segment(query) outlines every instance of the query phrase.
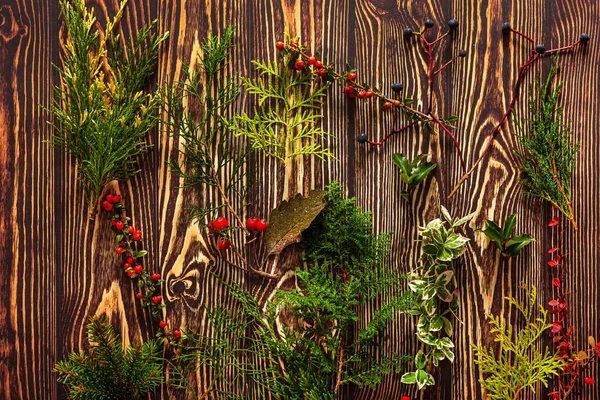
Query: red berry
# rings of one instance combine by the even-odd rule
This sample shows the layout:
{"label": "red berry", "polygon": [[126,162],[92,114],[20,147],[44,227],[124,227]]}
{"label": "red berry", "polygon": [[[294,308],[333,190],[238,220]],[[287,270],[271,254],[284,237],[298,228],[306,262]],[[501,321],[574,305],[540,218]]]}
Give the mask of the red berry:
{"label": "red berry", "polygon": [[140,241],[141,239],[141,235],[140,235],[136,233],[136,234],[133,235],[133,240],[136,241]]}
{"label": "red berry", "polygon": [[327,71],[325,69],[321,68],[317,70],[317,75],[320,77],[322,77],[326,75]]}
{"label": "red berry", "polygon": [[366,94],[364,91],[360,91],[357,93],[357,97],[360,98],[364,98]]}
{"label": "red berry", "polygon": [[291,47],[295,49],[297,49],[299,44],[298,40],[292,40],[291,43]]}
{"label": "red berry", "polygon": [[162,297],[159,295],[160,296],[155,296],[151,298],[151,300],[154,304],[158,304],[162,301]]}
{"label": "red berry", "polygon": [[129,264],[133,264],[135,262],[135,258],[131,257],[128,257],[127,261]]}
{"label": "red berry", "polygon": [[158,325],[159,325],[159,328],[163,329],[165,328],[167,324],[166,322],[161,320]]}
{"label": "red berry", "polygon": [[161,275],[156,273],[151,275],[151,279],[155,282],[159,281],[161,279]]}
{"label": "red berry", "polygon": [[355,93],[355,89],[354,86],[348,86],[344,88],[344,93],[351,98],[354,98],[355,96],[354,91]]}
{"label": "red berry", "polygon": [[231,243],[229,238],[224,238],[226,239],[220,238],[218,240],[218,247],[220,251],[224,251],[228,249],[229,248]]}
{"label": "red berry", "polygon": [[313,56],[309,56],[311,57],[307,57],[309,58],[307,59],[310,65],[315,65],[315,64],[317,61],[316,57]]}
{"label": "red berry", "polygon": [[134,273],[133,269],[132,269],[127,272],[128,276],[128,277],[132,277],[132,276]]}
{"label": "red berry", "polygon": [[371,98],[373,96],[373,92],[369,90],[365,92],[365,97],[367,98]]}
{"label": "red berry", "polygon": [[268,222],[263,220],[259,220],[257,223],[257,229],[259,232],[263,232],[266,231],[269,225]]}
{"label": "red berry", "polygon": [[180,338],[182,334],[181,331],[177,330],[175,330],[174,332],[173,330],[173,335],[175,339],[179,339]]}
{"label": "red berry", "polygon": [[303,70],[305,64],[304,61],[300,60],[297,60],[295,63],[295,69],[299,71]]}
{"label": "red berry", "polygon": [[113,198],[112,203],[117,203],[121,202],[121,196],[119,195],[114,195]]}
{"label": "red berry", "polygon": [[229,227],[229,225],[228,220],[224,217],[221,216],[214,221],[213,226],[215,230],[220,231]]}
{"label": "red berry", "polygon": [[584,380],[585,383],[589,385],[591,385],[595,384],[595,379],[591,377],[585,377]]}
{"label": "red berry", "polygon": [[113,201],[114,197],[114,196],[110,194],[106,196],[105,201],[108,202],[112,203],[114,200]]}
{"label": "red berry", "polygon": [[257,226],[257,222],[260,220],[257,218],[248,218],[246,222],[246,226],[248,230],[252,231],[256,230]]}
{"label": "red berry", "polygon": [[119,220],[111,220],[112,227],[113,226],[115,226],[118,221]]}
{"label": "red berry", "polygon": [[137,299],[141,299],[143,298],[143,294],[141,293],[137,293],[136,296]]}
{"label": "red berry", "polygon": [[410,396],[402,396],[402,400],[411,400]]}
{"label": "red berry", "polygon": [[386,111],[387,110],[391,109],[392,105],[390,102],[384,102],[383,107]]}
{"label": "red berry", "polygon": [[131,268],[131,264],[129,263],[125,263],[123,267],[125,271],[126,270],[128,269]]}
{"label": "red berry", "polygon": [[279,50],[283,50],[285,47],[285,43],[280,41],[279,40],[276,44],[276,48]]}
{"label": "red berry", "polygon": [[323,63],[321,61],[317,60],[314,65],[315,65],[316,68],[321,68],[323,67]]}
{"label": "red berry", "polygon": [[130,234],[134,234],[136,230],[135,229],[133,226],[130,226],[128,230]]}
{"label": "red berry", "polygon": [[141,265],[136,265],[133,270],[135,274],[140,274],[142,272],[143,268]]}
{"label": "red berry", "polygon": [[347,78],[349,81],[353,81],[357,78],[357,74],[355,73],[348,73],[347,76]]}
{"label": "red berry", "polygon": [[119,255],[120,255],[123,253],[124,249],[121,247],[117,247],[115,250],[115,252]]}
{"label": "red berry", "polygon": [[107,211],[111,211],[113,209],[113,205],[109,202],[108,201],[104,201],[102,204],[104,209]]}
{"label": "red berry", "polygon": [[141,230],[135,230],[134,233],[134,235],[140,235],[141,237],[142,233]]}
{"label": "red berry", "polygon": [[115,225],[116,229],[121,231],[122,230],[124,229],[124,223],[121,221],[119,221],[115,223]]}
{"label": "red berry", "polygon": [[213,235],[219,234],[218,233],[218,231],[214,229],[214,223],[213,221],[209,221],[207,225],[209,230],[209,233]]}

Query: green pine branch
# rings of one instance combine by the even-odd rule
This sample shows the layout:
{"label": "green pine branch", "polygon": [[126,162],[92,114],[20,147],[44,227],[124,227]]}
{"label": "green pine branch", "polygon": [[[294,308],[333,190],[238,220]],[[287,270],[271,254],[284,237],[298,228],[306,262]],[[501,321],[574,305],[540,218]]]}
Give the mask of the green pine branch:
{"label": "green pine branch", "polygon": [[202,41],[197,68],[186,78],[167,91],[163,106],[169,117],[163,123],[167,130],[168,134],[178,136],[181,147],[181,159],[177,159],[169,163],[171,170],[183,180],[183,187],[211,187],[217,189],[218,197],[211,201],[211,196],[203,196],[201,204],[192,206],[193,218],[206,226],[207,220],[216,215],[219,210],[224,207],[237,219],[241,226],[245,226],[239,215],[241,211],[233,204],[244,204],[246,193],[246,162],[249,151],[248,146],[235,143],[229,130],[230,122],[227,115],[231,113],[231,106],[241,92],[236,77],[226,77],[225,70],[233,45],[235,30],[231,27],[226,27],[220,36],[210,34]]}
{"label": "green pine branch", "polygon": [[559,68],[555,57],[548,76],[544,84],[538,83],[537,92],[531,95],[529,103],[530,117],[523,123],[517,125],[520,133],[516,136],[522,149],[513,149],[518,161],[518,167],[523,174],[522,182],[525,190],[529,195],[541,198],[548,201],[560,210],[571,222],[573,226],[577,229],[571,202],[571,177],[575,167],[577,155],[580,146],[573,138],[570,128],[563,117],[563,108],[559,104],[559,99],[562,83],[553,86],[553,81]]}
{"label": "green pine branch", "polygon": [[132,47],[123,44],[116,32],[128,0],[121,1],[119,11],[113,19],[108,21],[101,39],[97,21],[92,11],[87,9],[84,0],[61,0],[60,4],[68,35],[63,51],[63,66],[56,66],[61,78],[61,84],[54,87],[54,99],[49,111],[54,116],[52,144],[73,156],[77,162],[78,176],[83,185],[86,201],[94,208],[90,213],[90,218],[94,216],[96,203],[104,187],[113,180],[127,180],[137,172],[136,157],[148,148],[143,136],[155,126],[159,103],[157,93],[144,93],[144,86],[156,63],[160,44],[168,37],[168,33],[156,36],[152,32],[155,23],[140,30]]}
{"label": "green pine branch", "polygon": [[566,361],[560,359],[546,347],[545,352],[540,352],[538,348],[542,334],[553,325],[547,321],[547,312],[541,305],[537,305],[537,294],[536,287],[526,290],[528,300],[521,302],[514,298],[506,298],[511,305],[517,309],[524,324],[520,329],[500,317],[490,314],[486,315],[491,327],[490,332],[495,335],[494,342],[501,344],[498,353],[492,347],[472,345],[477,358],[475,362],[485,376],[480,382],[490,398],[496,400],[517,400],[527,388],[535,393],[535,386],[540,383],[547,387],[549,378],[554,375],[558,375]]}
{"label": "green pine branch", "polygon": [[71,353],[67,360],[57,363],[53,371],[59,374],[58,381],[69,387],[69,398],[76,400],[140,399],[162,383],[162,366],[161,347],[157,342],[152,340],[144,343],[136,343],[126,349],[112,327],[104,317],[92,317],[87,329],[90,346],[89,353]]}
{"label": "green pine branch", "polygon": [[322,147],[323,137],[330,135],[317,125],[322,117],[320,113],[330,83],[315,83],[316,72],[311,70],[296,71],[293,67],[295,59],[293,53],[280,54],[278,61],[270,62],[259,60],[251,61],[258,71],[258,78],[241,78],[248,93],[257,96],[258,102],[251,115],[244,112],[232,119],[230,126],[237,136],[243,136],[248,138],[253,149],[263,151],[266,156],[275,158],[284,163],[295,156],[312,155],[322,159],[334,156],[330,151]]}

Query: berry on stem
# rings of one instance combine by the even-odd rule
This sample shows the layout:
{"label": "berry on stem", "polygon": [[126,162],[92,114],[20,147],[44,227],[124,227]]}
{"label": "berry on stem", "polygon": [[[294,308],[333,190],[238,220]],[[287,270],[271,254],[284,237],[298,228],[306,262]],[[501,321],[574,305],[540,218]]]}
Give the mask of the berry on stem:
{"label": "berry on stem", "polygon": [[305,65],[304,61],[302,60],[297,60],[295,63],[295,69],[299,71],[303,70]]}
{"label": "berry on stem", "polygon": [[159,328],[164,329],[166,327],[167,323],[163,320],[161,320],[158,324]]}
{"label": "berry on stem", "polygon": [[229,248],[231,243],[229,238],[226,238],[224,239],[220,237],[219,239],[218,237],[218,247],[220,251],[224,251],[228,249]]}
{"label": "berry on stem", "polygon": [[114,196],[111,194],[110,194],[106,196],[105,201],[108,202],[112,203],[114,202],[113,200]]}
{"label": "berry on stem", "polygon": [[246,222],[246,226],[248,230],[252,231],[256,230],[257,226],[257,222],[259,221],[259,218],[248,218]]}
{"label": "berry on stem", "polygon": [[344,93],[351,98],[355,98],[355,90],[354,86],[348,86],[344,88]]}
{"label": "berry on stem", "polygon": [[312,56],[311,56],[309,57],[308,57],[307,61],[308,61],[310,65],[314,65],[317,61],[316,57]]}
{"label": "berry on stem", "polygon": [[458,20],[454,19],[450,19],[448,22],[448,27],[451,29],[457,29],[459,25],[459,24]]}
{"label": "berry on stem", "polygon": [[120,231],[122,231],[124,228],[124,223],[121,221],[117,221],[115,224],[116,229]]}
{"label": "berry on stem", "polygon": [[373,92],[371,90],[367,90],[365,93],[365,97],[367,98],[371,98],[373,96]]}
{"label": "berry on stem", "polygon": [[583,45],[587,45],[588,41],[589,43],[590,36],[588,34],[584,33],[583,32],[580,36],[580,40],[582,44]]}
{"label": "berry on stem", "polygon": [[365,93],[364,91],[360,91],[357,93],[357,97],[359,98],[363,98],[365,97]]}
{"label": "berry on stem", "polygon": [[131,264],[129,263],[125,263],[123,267],[124,270],[128,270],[127,269],[131,268]]}
{"label": "berry on stem", "polygon": [[151,275],[151,279],[155,282],[157,282],[161,279],[161,275],[156,273],[155,273]]}
{"label": "berry on stem", "polygon": [[123,253],[124,249],[121,247],[117,247],[115,250],[116,254],[121,255]]}
{"label": "berry on stem", "polygon": [[317,60],[314,65],[317,68],[321,68],[323,67],[323,63],[321,61]]}
{"label": "berry on stem", "polygon": [[128,277],[129,277],[131,278],[134,274],[134,272],[132,268],[131,270],[127,271],[127,273]]}
{"label": "berry on stem", "polygon": [[353,72],[347,74],[347,78],[349,81],[353,81],[356,80],[357,76],[357,74]]}
{"label": "berry on stem", "polygon": [[130,226],[128,230],[130,234],[135,234],[136,231],[134,227],[132,226]]}
{"label": "berry on stem", "polygon": [[467,53],[466,50],[462,49],[460,50],[459,51],[458,56],[461,57],[466,57]]}
{"label": "berry on stem", "polygon": [[141,274],[141,273],[143,269],[144,268],[140,265],[136,265],[133,270],[135,274]]}
{"label": "berry on stem", "polygon": [[283,50],[285,47],[285,43],[280,41],[279,40],[276,44],[276,48],[279,50]]}
{"label": "berry on stem", "polygon": [[102,204],[104,209],[107,211],[111,211],[113,208],[113,204],[107,201],[104,201]]}
{"label": "berry on stem", "polygon": [[595,384],[595,379],[591,377],[585,377],[584,380],[585,383],[589,385],[591,385]]}
{"label": "berry on stem", "polygon": [[227,229],[229,226],[228,220],[225,217],[221,216],[215,220],[213,224],[213,228],[218,231],[220,231],[224,229]]}
{"label": "berry on stem", "polygon": [[540,44],[539,44],[535,46],[535,50],[538,54],[542,55],[544,54],[546,50],[544,45]]}
{"label": "berry on stem", "polygon": [[143,294],[140,292],[139,291],[136,295],[137,300],[138,299],[142,299],[143,298]]}
{"label": "berry on stem", "polygon": [[127,263],[131,264],[135,263],[135,258],[133,257],[128,257],[127,262]]}
{"label": "berry on stem", "polygon": [[257,223],[257,229],[259,232],[263,232],[266,231],[269,225],[265,220],[259,220]]}
{"label": "berry on stem", "polygon": [[504,22],[502,25],[502,32],[505,36],[506,35],[510,34],[512,29],[510,23],[508,22]]}
{"label": "berry on stem", "polygon": [[119,195],[114,195],[113,198],[112,202],[115,203],[120,203],[121,201],[121,196]]}
{"label": "berry on stem", "polygon": [[368,138],[366,134],[367,133],[361,132],[357,137],[357,142],[362,144],[366,142]]}
{"label": "berry on stem", "polygon": [[427,28],[432,28],[434,25],[434,21],[430,19],[426,19],[424,22],[424,26]]}
{"label": "berry on stem", "polygon": [[181,338],[182,334],[181,331],[177,330],[176,330],[174,331],[173,332],[173,336],[176,340],[177,339]]}
{"label": "berry on stem", "polygon": [[403,90],[403,84],[401,83],[393,83],[391,86],[393,92],[397,93]]}
{"label": "berry on stem", "polygon": [[414,33],[414,29],[412,28],[405,28],[403,32],[404,39],[407,40],[411,39],[412,38]]}
{"label": "berry on stem", "polygon": [[392,105],[391,103],[386,101],[386,102],[383,103],[383,107],[386,111],[387,110],[391,109]]}
{"label": "berry on stem", "polygon": [[325,69],[321,68],[317,70],[317,75],[320,77],[322,77],[326,75],[327,71]]}
{"label": "berry on stem", "polygon": [[161,303],[162,299],[163,298],[159,295],[157,296],[155,296],[151,298],[151,300],[154,304],[158,304]]}

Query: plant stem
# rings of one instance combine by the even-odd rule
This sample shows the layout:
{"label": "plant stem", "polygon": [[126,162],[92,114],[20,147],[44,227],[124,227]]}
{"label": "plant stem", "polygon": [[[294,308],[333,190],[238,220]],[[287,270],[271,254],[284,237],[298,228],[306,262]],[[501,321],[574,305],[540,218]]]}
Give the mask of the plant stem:
{"label": "plant stem", "polygon": [[565,192],[564,187],[561,183],[559,178],[555,158],[553,154],[552,158],[553,172],[553,176],[567,205],[569,214],[568,217],[573,226],[575,230],[578,230],[578,227],[574,217],[574,215],[570,199],[568,197]]}
{"label": "plant stem", "polygon": [[344,364],[344,348],[343,339],[340,344],[339,350],[338,363],[338,367],[336,379],[336,384],[334,389],[334,393],[338,393],[342,383],[342,375]]}
{"label": "plant stem", "polygon": [[372,145],[380,146],[390,137],[394,134],[397,134],[402,132],[419,123],[421,121],[417,120],[416,120],[399,129],[393,130],[386,136],[380,141],[376,142],[370,141],[369,140],[366,142]]}

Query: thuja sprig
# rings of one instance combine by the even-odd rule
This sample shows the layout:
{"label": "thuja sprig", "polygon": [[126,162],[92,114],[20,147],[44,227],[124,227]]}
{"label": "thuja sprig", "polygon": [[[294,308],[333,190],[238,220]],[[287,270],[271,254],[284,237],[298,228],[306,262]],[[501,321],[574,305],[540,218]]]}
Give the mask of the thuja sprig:
{"label": "thuja sprig", "polygon": [[519,90],[526,74],[533,64],[545,57],[556,55],[559,53],[570,53],[576,50],[580,45],[586,47],[590,38],[588,34],[584,33],[580,35],[579,40],[570,45],[558,48],[548,50],[544,45],[540,44],[528,36],[511,27],[510,22],[505,22],[502,26],[502,34],[507,35],[514,34],[528,42],[530,46],[530,54],[528,59],[520,66],[518,76],[512,93],[512,97],[502,117],[486,138],[486,142],[479,157],[467,172],[461,178],[448,196],[449,199],[454,196],[460,187],[469,177],[475,170],[488,153],[497,135],[513,110],[519,94]]}
{"label": "thuja sprig", "polygon": [[117,244],[115,250],[116,254],[122,256],[124,261],[123,269],[129,278],[136,281],[139,291],[136,295],[136,298],[141,301],[144,306],[149,308],[155,320],[160,320],[162,316],[161,310],[165,307],[162,301],[162,296],[155,294],[160,291],[161,284],[164,282],[160,274],[154,273],[150,274],[142,265],[142,258],[149,253],[141,248],[142,238],[142,232],[134,227],[131,223],[131,219],[126,214],[126,209],[123,203],[120,195],[108,194],[102,204],[103,208],[109,213],[109,220],[112,226]]}
{"label": "thuja sprig", "polygon": [[135,342],[132,346],[124,348],[121,340],[114,330],[104,317],[93,316],[87,326],[88,339],[90,347],[88,353],[75,352],[70,354],[67,360],[61,361],[54,367],[53,371],[59,374],[58,381],[68,386],[70,399],[89,399],[108,400],[112,399],[133,400],[145,398],[151,391],[162,383],[162,362],[161,351],[162,347],[156,340],[151,340],[144,343]]}
{"label": "thuja sprig", "polygon": [[553,206],[561,211],[569,220],[575,229],[577,228],[571,201],[571,176],[575,166],[579,145],[573,138],[572,132],[563,118],[563,109],[558,103],[562,83],[553,87],[553,80],[558,70],[556,59],[554,61],[544,85],[538,82],[539,89],[531,97],[529,103],[530,116],[524,124],[517,124],[520,133],[516,136],[522,148],[513,150],[518,162],[517,167],[523,174],[522,183],[527,194],[550,202]]}
{"label": "thuja sprig", "polygon": [[320,112],[329,84],[328,82],[317,83],[314,79],[317,75],[316,69],[309,66],[297,55],[305,48],[295,39],[290,39],[295,47],[283,48],[275,62],[256,60],[251,61],[258,71],[258,78],[241,78],[248,93],[257,96],[258,102],[251,115],[244,112],[232,119],[229,128],[238,136],[243,136],[248,138],[253,149],[262,151],[266,156],[275,158],[284,163],[297,156],[312,155],[322,159],[334,157],[330,151],[322,147],[321,140],[330,134],[319,127],[318,123],[322,116]]}
{"label": "thuja sprig", "polygon": [[133,46],[126,45],[116,32],[128,1],[123,0],[115,17],[109,20],[102,36],[93,11],[87,8],[84,0],[61,0],[60,4],[66,27],[67,35],[62,57],[63,65],[56,67],[62,82],[54,88],[54,98],[50,111],[54,118],[52,144],[73,156],[77,162],[78,176],[82,183],[86,200],[91,207],[90,218],[95,216],[96,204],[103,188],[113,180],[126,180],[136,173],[136,156],[145,151],[148,146],[144,140],[144,135],[155,126],[159,102],[157,93],[144,93],[144,86],[157,60],[160,44],[168,37],[168,33],[157,35],[152,34],[154,23],[139,30]]}
{"label": "thuja sprig", "polygon": [[[574,327],[571,323],[568,300],[568,294],[564,289],[568,272],[565,256],[562,252],[562,228],[558,235],[559,241],[558,246],[550,248],[547,252],[549,258],[547,265],[553,273],[552,283],[555,294],[548,304],[551,308],[553,318],[551,331],[554,336],[553,341],[558,352],[558,358],[567,362],[557,379],[558,384],[554,391],[549,394],[553,400],[565,400],[572,392],[578,388],[581,382],[590,385],[595,384],[595,379],[589,376],[584,376],[585,371],[600,358],[600,345],[592,335],[588,337],[588,348],[584,350],[578,350]],[[549,221],[548,225],[552,230],[561,228],[560,217],[556,216]]]}
{"label": "thuja sprig", "polygon": [[451,363],[454,359],[454,345],[452,341],[453,329],[450,317],[456,314],[458,307],[458,296],[456,292],[456,280],[452,266],[452,262],[461,256],[466,250],[466,244],[469,239],[456,232],[458,228],[466,223],[472,218],[473,214],[457,219],[452,218],[448,211],[442,206],[441,208],[445,221],[439,218],[429,222],[425,227],[419,229],[419,233],[423,240],[422,254],[419,267],[409,274],[409,288],[415,298],[415,304],[406,314],[418,317],[416,328],[417,338],[424,344],[424,348],[417,353],[414,358],[416,370],[402,375],[401,382],[408,384],[417,384],[420,389],[434,384],[434,378],[428,371],[432,364],[437,367],[439,362],[447,358]]}
{"label": "thuja sprig", "polygon": [[[394,83],[391,88],[395,95],[387,96],[382,91],[369,85],[357,82],[357,75],[356,71],[348,67],[346,72],[342,74],[335,71],[332,65],[325,65],[314,56],[309,55],[302,49],[292,43],[278,42],[277,47],[281,50],[285,50],[297,55],[303,60],[314,66],[317,71],[317,75],[327,82],[335,80],[344,86],[344,92],[349,98],[369,99],[374,97],[378,99],[383,110],[394,110],[394,120],[392,128],[389,134],[379,141],[370,141],[365,133],[360,133],[357,138],[358,142],[380,146],[393,135],[403,132],[420,123],[439,126],[452,140],[458,152],[462,163],[464,163],[459,144],[454,135],[449,129],[456,120],[454,116],[448,118],[448,120],[443,120],[433,112],[433,86],[437,75],[449,66],[458,58],[466,55],[465,51],[461,50],[452,59],[441,65],[436,67],[433,58],[433,48],[458,28],[458,21],[453,19],[448,22],[449,31],[430,42],[424,36],[427,30],[433,27],[433,21],[427,20],[423,29],[420,32],[408,27],[404,32],[404,39],[409,40],[415,35],[420,38],[427,52],[429,58],[428,67],[428,107],[426,111],[421,111],[412,107],[413,100],[400,95],[404,87],[401,83]],[[398,127],[398,111],[404,112],[409,122],[404,126]]]}
{"label": "thuja sprig", "polygon": [[488,397],[495,400],[517,400],[525,390],[530,389],[535,393],[535,386],[540,383],[547,387],[549,378],[558,374],[565,364],[557,355],[552,353],[547,346],[544,352],[540,352],[537,348],[544,332],[552,326],[547,320],[547,312],[541,305],[537,306],[537,293],[536,288],[526,289],[527,300],[522,302],[514,298],[506,298],[510,304],[518,310],[525,325],[512,325],[502,318],[491,314],[485,314],[491,326],[490,332],[495,335],[494,342],[500,343],[500,349],[496,352],[493,347],[485,347],[472,344],[476,358],[475,362],[485,376],[480,381]]}
{"label": "thuja sprig", "polygon": [[[199,205],[191,206],[193,218],[207,228],[210,220],[222,211],[233,216],[238,222],[240,228],[244,230],[244,223],[235,204],[243,204],[246,193],[246,169],[244,168],[248,153],[247,146],[234,143],[228,130],[229,122],[227,116],[233,103],[240,93],[240,87],[235,76],[225,76],[224,71],[234,44],[235,29],[227,26],[220,36],[210,34],[202,41],[197,66],[186,78],[176,83],[165,95],[164,107],[168,117],[163,123],[168,134],[179,138],[181,158],[172,160],[169,164],[173,172],[183,179],[182,187],[195,187],[205,192]],[[217,196],[213,199],[206,191],[211,188],[217,189]]]}

